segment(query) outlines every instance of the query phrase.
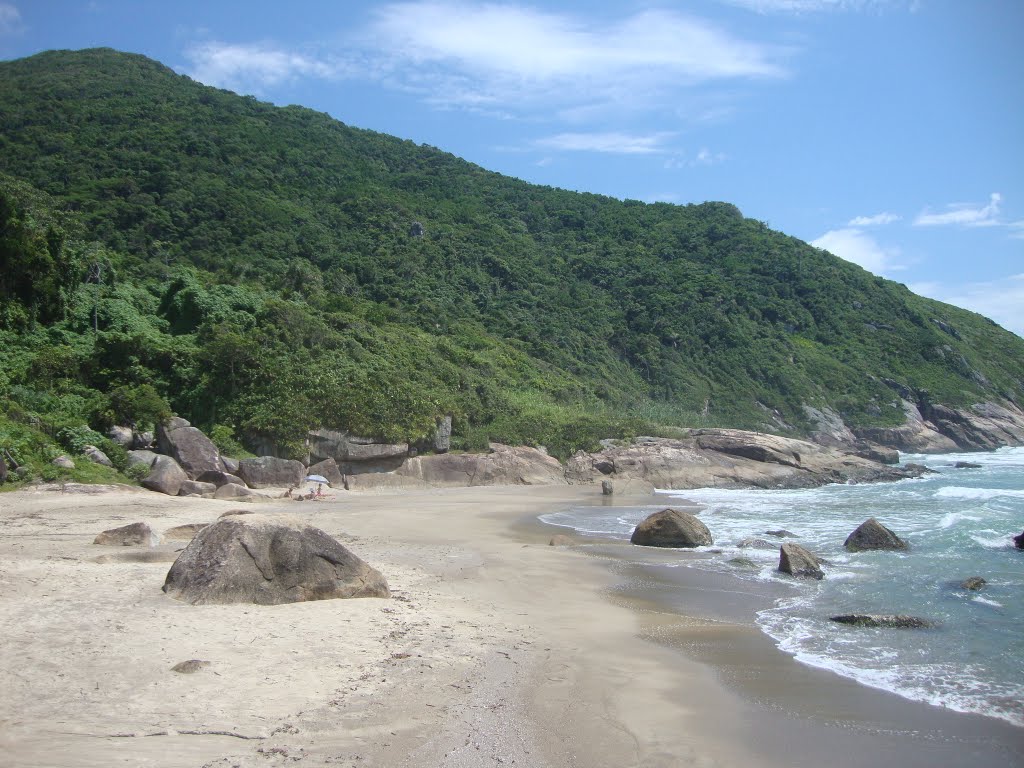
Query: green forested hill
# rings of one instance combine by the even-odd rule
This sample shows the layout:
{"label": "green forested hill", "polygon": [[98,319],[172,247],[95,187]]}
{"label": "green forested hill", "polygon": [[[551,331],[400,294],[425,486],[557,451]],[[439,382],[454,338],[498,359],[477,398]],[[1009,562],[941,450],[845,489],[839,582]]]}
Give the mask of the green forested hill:
{"label": "green forested hill", "polygon": [[428,434],[438,414],[454,413],[456,445],[478,448],[488,439],[546,444],[560,454],[612,435],[662,426],[710,424],[798,432],[806,426],[802,405],[832,406],[854,425],[901,420],[892,385],[927,391],[932,401],[957,406],[985,399],[1024,399],[1024,341],[975,314],[916,296],[903,287],[750,220],[730,204],[652,205],[542,187],[494,174],[436,149],[351,127],[302,107],[280,108],[196,83],[144,57],[103,50],[47,53],[0,65],[0,384],[6,411],[64,430],[86,421],[96,430],[115,420],[150,420],[161,402],[227,440],[261,435],[293,445],[310,426],[325,425],[412,439]]}

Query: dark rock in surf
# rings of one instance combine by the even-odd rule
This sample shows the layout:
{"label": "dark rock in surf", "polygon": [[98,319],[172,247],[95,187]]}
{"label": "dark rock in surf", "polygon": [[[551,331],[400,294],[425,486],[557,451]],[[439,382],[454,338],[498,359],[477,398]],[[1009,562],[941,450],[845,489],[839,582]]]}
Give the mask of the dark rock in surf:
{"label": "dark rock in surf", "polygon": [[787,542],[780,547],[780,559],[778,571],[800,578],[810,578],[818,580],[823,579],[823,572],[820,567],[821,559],[805,548],[797,544]]}
{"label": "dark rock in surf", "polygon": [[985,579],[979,576],[973,576],[961,582],[959,586],[963,589],[973,591],[981,590],[987,583]]}
{"label": "dark rock in surf", "polygon": [[1024,550],[1024,531],[1021,534],[1014,537],[1013,538],[1016,548]]}
{"label": "dark rock in surf", "polygon": [[701,521],[687,512],[671,508],[667,508],[649,516],[636,527],[631,537],[631,543],[642,546],[677,548],[691,548],[711,545],[713,541],[710,531]]}
{"label": "dark rock in surf", "polygon": [[924,629],[938,626],[936,622],[925,618],[907,615],[857,614],[830,616],[831,621],[852,626],[870,628]]}
{"label": "dark rock in surf", "polygon": [[966,461],[957,461],[954,466],[955,468],[960,469],[977,469],[982,468],[982,465],[977,463]]}
{"label": "dark rock in surf", "polygon": [[855,552],[869,550],[907,550],[909,546],[892,531],[872,517],[860,525],[844,542],[844,546],[848,551]]}

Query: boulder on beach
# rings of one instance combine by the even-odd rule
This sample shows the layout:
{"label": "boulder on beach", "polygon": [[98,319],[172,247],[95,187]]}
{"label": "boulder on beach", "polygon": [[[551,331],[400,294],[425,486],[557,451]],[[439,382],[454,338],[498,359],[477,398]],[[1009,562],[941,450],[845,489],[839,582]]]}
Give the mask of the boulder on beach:
{"label": "boulder on beach", "polygon": [[895,614],[891,615],[873,614],[847,614],[830,617],[830,621],[859,627],[874,628],[888,628],[911,629],[933,628],[938,624],[931,620],[915,616]]}
{"label": "boulder on beach", "polygon": [[308,475],[319,475],[325,477],[333,488],[338,489],[344,488],[344,478],[334,458],[328,458],[308,467],[307,472]]}
{"label": "boulder on beach", "polygon": [[191,479],[195,479],[205,471],[223,469],[218,450],[215,444],[199,429],[190,425],[185,419],[172,418],[168,422],[158,425],[156,433],[157,446],[160,453],[173,457]]}
{"label": "boulder on beach", "polygon": [[691,548],[711,545],[713,541],[710,531],[701,521],[688,512],[671,508],[666,508],[649,516],[634,529],[631,538],[631,543],[642,546],[678,548]]}
{"label": "boulder on beach", "polygon": [[226,517],[200,531],[181,554],[168,572],[163,589],[171,597],[193,604],[253,603],[267,605],[336,598],[390,597],[387,583],[382,575],[348,550],[328,534],[293,517],[258,514]]}
{"label": "boulder on beach", "polygon": [[158,455],[153,462],[149,475],[141,481],[141,485],[145,488],[172,496],[176,496],[181,488],[182,483],[189,479],[185,472],[171,456]]}
{"label": "boulder on beach", "polygon": [[236,475],[251,488],[284,487],[291,487],[301,484],[306,475],[306,468],[300,461],[279,458],[271,456],[259,456],[261,457],[240,460]]}
{"label": "boulder on beach", "polygon": [[855,552],[869,550],[907,550],[909,546],[892,531],[872,517],[867,520],[851,533],[845,541],[844,546],[848,551]]}
{"label": "boulder on beach", "polygon": [[97,464],[108,467],[114,466],[108,456],[101,450],[97,447],[92,445],[87,445],[83,447],[82,454],[90,461]]}
{"label": "boulder on beach", "polygon": [[128,525],[104,531],[96,536],[93,543],[98,545],[115,546],[151,546],[156,543],[156,539],[149,525],[143,522],[137,522]]}
{"label": "boulder on beach", "polygon": [[218,487],[212,483],[191,480],[185,480],[180,486],[178,496],[196,496],[208,498],[212,498]]}
{"label": "boulder on beach", "polygon": [[269,500],[269,497],[243,485],[228,483],[217,488],[212,497],[219,500],[228,500],[252,502]]}
{"label": "boulder on beach", "polygon": [[781,545],[780,550],[780,561],[778,567],[778,571],[800,578],[810,578],[819,580],[823,579],[823,572],[820,566],[822,560],[805,548],[795,543],[788,542]]}

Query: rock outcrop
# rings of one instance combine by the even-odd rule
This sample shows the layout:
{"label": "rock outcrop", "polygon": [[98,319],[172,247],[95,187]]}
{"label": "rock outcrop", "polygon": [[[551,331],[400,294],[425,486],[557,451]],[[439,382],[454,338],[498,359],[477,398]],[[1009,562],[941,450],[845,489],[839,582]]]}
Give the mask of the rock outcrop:
{"label": "rock outcrop", "polygon": [[687,512],[671,508],[667,508],[649,516],[636,527],[631,536],[631,544],[645,546],[675,548],[692,548],[711,545],[713,541],[710,531],[699,519]]}
{"label": "rock outcrop", "polygon": [[301,483],[306,475],[305,466],[299,461],[279,458],[270,456],[262,456],[257,458],[241,459],[239,463],[237,474],[250,488],[283,487],[291,487]]}
{"label": "rock outcrop", "polygon": [[93,543],[97,545],[116,546],[152,546],[157,543],[157,539],[149,525],[143,522],[137,522],[128,525],[104,531],[96,536]]}
{"label": "rock outcrop", "polygon": [[871,427],[855,428],[853,431],[858,438],[867,440],[902,451],[918,453],[938,453],[955,451],[958,447],[956,442],[939,431],[935,425],[925,419],[916,404],[903,398],[902,405],[905,417],[904,424],[897,427]]}
{"label": "rock outcrop", "polygon": [[904,550],[908,548],[907,544],[891,530],[872,517],[867,520],[851,533],[845,541],[844,546],[848,551],[855,552],[869,550]]}
{"label": "rock outcrop", "polygon": [[809,578],[821,580],[824,574],[820,566],[822,560],[805,548],[795,543],[788,542],[780,546],[780,561],[778,567],[778,571],[800,578]]}
{"label": "rock outcrop", "polygon": [[407,458],[390,471],[377,473],[363,472],[345,475],[346,487],[352,490],[360,490],[385,487],[402,488],[453,487],[499,485],[543,485],[566,484],[563,467],[556,459],[535,448],[522,446],[515,447],[492,442],[489,452],[478,454],[438,454]]}
{"label": "rock outcrop", "polygon": [[349,433],[326,429],[309,431],[307,438],[311,463],[322,461],[329,458],[334,459],[343,474],[370,471],[386,471],[395,469],[409,453],[409,443],[389,443],[378,439],[353,435]]}
{"label": "rock outcrop", "polygon": [[703,429],[687,431],[685,438],[639,437],[630,442],[616,443],[609,442],[597,453],[578,453],[569,460],[565,469],[566,478],[573,483],[593,483],[599,480],[642,479],[661,489],[683,489],[703,487],[742,488],[791,488],[814,487],[837,482],[869,482],[901,479],[918,475],[919,471],[886,466],[848,452],[801,440],[738,430]]}
{"label": "rock outcrop", "polygon": [[238,476],[225,471],[217,470],[209,470],[199,475],[196,479],[199,482],[212,484],[216,488],[229,484],[245,486],[245,481]]}
{"label": "rock outcrop", "polygon": [[213,494],[213,498],[220,500],[232,500],[248,502],[268,501],[269,497],[245,486],[230,483],[217,487]]}
{"label": "rock outcrop", "polygon": [[186,473],[190,479],[195,479],[204,472],[211,470],[222,470],[223,466],[220,460],[219,451],[213,442],[200,430],[181,418],[175,417],[158,426],[156,438],[159,453],[172,457]]}
{"label": "rock outcrop", "polygon": [[288,516],[233,515],[203,529],[192,540],[168,572],[163,589],[171,597],[193,604],[252,603],[266,605],[325,599],[363,597],[390,597],[388,586],[383,576],[323,531]]}

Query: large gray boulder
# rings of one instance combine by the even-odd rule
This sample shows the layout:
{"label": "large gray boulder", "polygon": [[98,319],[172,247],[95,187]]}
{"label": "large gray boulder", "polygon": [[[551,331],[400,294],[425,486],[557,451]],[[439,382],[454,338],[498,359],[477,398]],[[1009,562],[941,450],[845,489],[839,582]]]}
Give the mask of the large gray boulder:
{"label": "large gray boulder", "polygon": [[193,604],[251,603],[269,605],[322,599],[391,596],[384,577],[323,531],[290,516],[250,515],[231,515],[199,531],[168,571],[163,590],[171,597]]}
{"label": "large gray boulder", "polygon": [[326,477],[331,486],[338,488],[344,488],[344,479],[336,461],[331,457],[308,467],[307,475],[319,475]]}
{"label": "large gray boulder", "polygon": [[800,578],[810,578],[819,580],[823,579],[823,572],[820,566],[822,560],[805,548],[795,543],[788,542],[781,545],[780,550],[780,559],[778,571]]}
{"label": "large gray boulder", "polygon": [[158,455],[154,451],[143,449],[127,450],[127,461],[129,466],[140,464],[148,467],[152,467]]}
{"label": "large gray boulder", "polygon": [[145,488],[172,496],[178,495],[182,483],[189,479],[187,475],[174,459],[169,456],[160,455],[156,457],[151,467],[149,475],[141,481],[141,485]]}
{"label": "large gray boulder", "polygon": [[110,427],[107,433],[107,438],[127,449],[133,448],[134,436],[132,429],[126,426],[119,426],[115,425]]}
{"label": "large gray boulder", "polygon": [[631,538],[631,544],[645,546],[679,548],[690,548],[711,545],[713,540],[709,530],[701,521],[691,514],[681,510],[667,508],[649,516],[634,529]]}
{"label": "large gray boulder", "polygon": [[353,435],[346,432],[325,429],[309,431],[307,438],[309,444],[310,462],[318,462],[328,458],[334,458],[343,473],[347,474],[353,471],[353,464],[367,463],[374,465],[384,462],[382,466],[393,469],[392,463],[407,457],[409,453],[409,443],[391,443],[374,438]]}
{"label": "large gray boulder", "polygon": [[867,520],[851,533],[845,541],[844,546],[848,551],[855,552],[867,550],[906,550],[909,546],[891,530],[872,517]]}
{"label": "large gray boulder", "polygon": [[305,466],[299,461],[279,458],[271,456],[259,457],[240,460],[237,474],[250,488],[283,487],[291,487],[301,483],[306,475]]}
{"label": "large gray boulder", "polygon": [[112,467],[113,465],[111,461],[103,451],[97,447],[92,445],[87,445],[83,447],[82,454],[90,461],[97,464],[108,467]]}
{"label": "large gray boulder", "polygon": [[191,480],[195,479],[205,471],[223,469],[217,447],[202,431],[180,418],[174,418],[157,427],[157,445],[159,453],[170,456],[175,459]]}

